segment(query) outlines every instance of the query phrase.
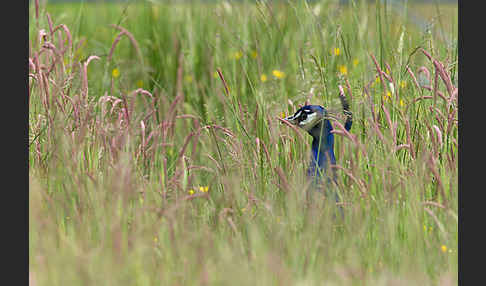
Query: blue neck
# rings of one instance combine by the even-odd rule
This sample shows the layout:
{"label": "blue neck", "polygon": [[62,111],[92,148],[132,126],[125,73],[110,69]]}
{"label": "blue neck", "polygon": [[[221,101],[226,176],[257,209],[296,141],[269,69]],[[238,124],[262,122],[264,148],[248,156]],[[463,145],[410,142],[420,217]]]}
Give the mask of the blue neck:
{"label": "blue neck", "polygon": [[[309,134],[313,137],[311,153],[312,153],[310,166],[308,170],[308,175],[310,176],[323,177],[328,172],[328,168],[330,164],[335,164],[336,162],[334,151],[334,135],[330,132],[334,129],[328,119],[318,124],[309,130]],[[334,178],[334,169],[332,172]]]}

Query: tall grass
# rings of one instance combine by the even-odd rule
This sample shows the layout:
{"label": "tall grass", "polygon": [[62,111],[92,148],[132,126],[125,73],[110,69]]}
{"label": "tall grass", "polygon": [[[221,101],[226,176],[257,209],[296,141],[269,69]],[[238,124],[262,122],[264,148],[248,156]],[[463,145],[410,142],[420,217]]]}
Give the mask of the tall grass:
{"label": "tall grass", "polygon": [[[37,0],[31,6],[29,33],[29,171],[30,185],[29,244],[30,278],[33,285],[334,285],[445,285],[457,283],[457,175],[457,48],[445,44],[433,33],[424,33],[381,5],[369,5],[359,0],[345,7],[326,0],[313,5],[303,1],[289,2],[162,4],[139,2],[126,5],[99,4],[39,5]],[[302,189],[306,183],[305,170],[308,163],[310,136],[278,120],[305,102],[322,105],[333,112],[339,185],[345,220],[338,222],[320,200],[307,205]],[[339,98],[340,87],[350,100],[354,121],[350,134],[344,130]],[[453,27],[450,39],[458,37]]]}

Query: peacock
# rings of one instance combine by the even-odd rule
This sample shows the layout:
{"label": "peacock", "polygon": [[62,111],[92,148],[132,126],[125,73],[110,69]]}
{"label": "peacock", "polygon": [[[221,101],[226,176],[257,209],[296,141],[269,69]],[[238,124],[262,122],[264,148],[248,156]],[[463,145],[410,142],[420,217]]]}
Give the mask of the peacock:
{"label": "peacock", "polygon": [[[289,123],[305,130],[313,139],[311,149],[311,159],[310,164],[307,170],[307,176],[310,181],[310,188],[307,192],[307,196],[308,200],[312,198],[312,194],[316,191],[323,193],[326,197],[335,196],[336,203],[340,201],[337,192],[333,190],[337,181],[336,169],[331,166],[336,164],[336,158],[334,152],[334,134],[332,133],[333,127],[329,119],[329,112],[323,107],[319,105],[305,105],[300,108],[292,115],[283,119],[289,122]],[[341,102],[346,119],[344,127],[348,132],[351,129],[353,117],[349,107],[349,103],[341,89],[340,98]],[[338,208],[342,216],[343,211],[341,207]]]}

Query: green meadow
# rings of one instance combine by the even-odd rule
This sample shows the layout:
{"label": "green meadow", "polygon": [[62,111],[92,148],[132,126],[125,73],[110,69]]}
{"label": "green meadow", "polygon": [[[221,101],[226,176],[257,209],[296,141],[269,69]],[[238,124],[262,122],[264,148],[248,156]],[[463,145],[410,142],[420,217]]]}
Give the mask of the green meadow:
{"label": "green meadow", "polygon": [[[132,1],[117,4],[103,3],[48,4],[31,1],[29,8],[29,273],[30,285],[454,285],[458,283],[458,172],[457,5],[408,5],[398,12],[384,2],[350,1],[350,5],[340,5],[335,1],[180,2]],[[305,195],[311,138],[305,131],[289,127],[280,119],[294,112],[304,103],[320,104],[330,111],[335,132],[338,184],[344,219],[334,217],[324,197],[308,202]],[[349,101],[354,120],[350,133],[343,131],[344,117],[339,99],[340,87]],[[412,12],[430,23],[425,31],[409,20]]]}

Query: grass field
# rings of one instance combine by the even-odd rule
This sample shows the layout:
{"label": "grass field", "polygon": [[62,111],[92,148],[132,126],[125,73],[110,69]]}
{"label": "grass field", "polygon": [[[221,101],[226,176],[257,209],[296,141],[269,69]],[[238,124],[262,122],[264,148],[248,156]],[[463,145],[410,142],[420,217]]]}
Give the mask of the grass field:
{"label": "grass field", "polygon": [[[436,24],[426,33],[377,1],[373,6],[360,1],[345,7],[328,0],[309,4],[304,1],[172,4],[140,1],[123,4],[57,4],[37,5],[33,0],[29,10],[29,261],[31,285],[454,285],[458,283],[458,236],[457,5],[416,5],[406,7]],[[304,192],[311,136],[282,124],[279,118],[294,112],[304,102],[323,105],[332,112],[334,119],[339,192],[343,202],[344,220],[335,219],[321,199],[307,205]],[[339,85],[349,99],[354,118],[351,134],[342,131],[343,116],[339,100]],[[438,27],[453,41],[445,43],[437,31]]]}

